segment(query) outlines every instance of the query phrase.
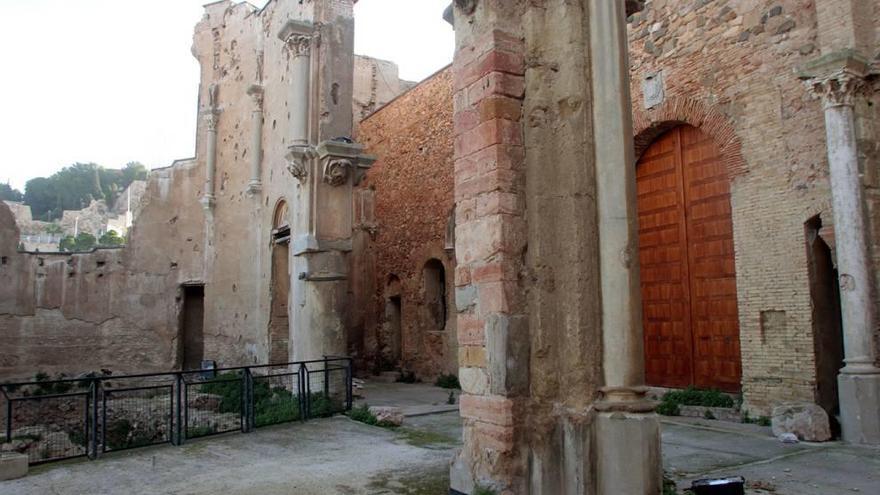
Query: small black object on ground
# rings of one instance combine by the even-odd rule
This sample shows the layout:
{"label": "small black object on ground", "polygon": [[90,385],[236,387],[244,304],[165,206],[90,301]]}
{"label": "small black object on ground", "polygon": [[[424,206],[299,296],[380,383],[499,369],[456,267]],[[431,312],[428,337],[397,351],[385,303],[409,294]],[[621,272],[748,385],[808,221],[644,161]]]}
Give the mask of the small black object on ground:
{"label": "small black object on ground", "polygon": [[716,479],[705,479],[697,480],[692,483],[691,490],[695,495],[744,495],[745,480],[742,476]]}

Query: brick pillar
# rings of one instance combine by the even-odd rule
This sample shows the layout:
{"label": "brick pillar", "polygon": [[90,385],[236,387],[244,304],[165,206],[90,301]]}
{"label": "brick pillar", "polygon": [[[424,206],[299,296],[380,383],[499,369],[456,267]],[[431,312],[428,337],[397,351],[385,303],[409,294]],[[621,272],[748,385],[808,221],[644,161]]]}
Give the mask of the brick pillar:
{"label": "brick pillar", "polygon": [[[655,494],[660,478],[657,419],[641,398],[641,336],[638,321],[637,274],[617,251],[628,249],[634,220],[619,217],[634,214],[635,208],[599,208],[600,191],[613,205],[633,200],[632,175],[619,167],[633,166],[628,98],[618,91],[603,92],[594,100],[592,78],[599,84],[627,87],[623,11],[604,0],[573,2],[566,0],[461,0],[455,2],[456,55],[453,66],[454,78],[455,177],[458,335],[464,444],[451,469],[452,490],[469,494],[482,486],[501,494]],[[603,325],[603,288],[611,291],[607,314],[618,312]],[[615,58],[611,64],[591,62],[590,51]],[[607,254],[601,264],[599,236],[604,232]],[[597,189],[597,175],[603,180],[603,190]],[[606,394],[599,414],[602,387]],[[602,347],[611,346],[606,358]]]}
{"label": "brick pillar", "polygon": [[[459,303],[458,328],[460,375],[463,391],[459,405],[464,424],[464,447],[452,468],[452,489],[471,494],[477,485],[492,487],[500,493],[525,493],[525,459],[518,445],[521,441],[523,397],[528,385],[528,328],[525,303],[518,281],[525,246],[523,129],[521,123],[525,65],[522,35],[515,24],[487,18],[495,15],[515,16],[516,9],[508,7],[506,12],[482,7],[478,29],[457,26],[457,50],[454,62],[454,96],[456,239],[456,298]],[[457,14],[463,19],[467,14],[458,10]]]}

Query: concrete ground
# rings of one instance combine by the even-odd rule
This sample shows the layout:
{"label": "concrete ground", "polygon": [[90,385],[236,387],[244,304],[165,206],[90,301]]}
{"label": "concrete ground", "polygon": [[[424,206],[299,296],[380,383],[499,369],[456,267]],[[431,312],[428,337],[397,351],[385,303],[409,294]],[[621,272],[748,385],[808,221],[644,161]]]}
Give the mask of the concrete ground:
{"label": "concrete ground", "polygon": [[[314,494],[367,495],[439,495],[448,493],[448,467],[453,451],[461,443],[461,424],[457,412],[425,414],[430,408],[447,409],[448,392],[426,385],[385,384],[378,386],[368,384],[362,389],[363,401],[375,405],[402,404],[409,413],[403,428],[392,430],[369,426],[341,417],[269,427],[248,435],[234,434],[196,440],[181,447],[162,446],[109,455],[97,462],[81,461],[52,464],[32,469],[28,478],[0,483],[2,495],[86,494],[239,495],[310,495]],[[784,445],[771,437],[767,428],[698,419],[670,418],[663,423],[663,455],[666,472],[684,488],[697,478],[742,475],[750,482],[749,494],[803,495],[880,494],[880,449],[852,447],[837,443]]]}

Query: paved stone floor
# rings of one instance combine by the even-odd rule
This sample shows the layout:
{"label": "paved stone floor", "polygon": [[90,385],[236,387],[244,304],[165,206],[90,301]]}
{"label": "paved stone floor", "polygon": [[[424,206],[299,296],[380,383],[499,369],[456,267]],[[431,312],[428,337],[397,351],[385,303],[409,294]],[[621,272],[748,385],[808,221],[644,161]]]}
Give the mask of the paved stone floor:
{"label": "paved stone floor", "polygon": [[[37,467],[24,479],[0,483],[0,495],[156,494],[169,495],[325,495],[440,495],[448,492],[448,461],[461,440],[460,420],[455,412],[424,414],[429,406],[443,409],[448,392],[425,385],[395,385],[391,387],[365,388],[366,401],[378,406],[393,403],[395,394],[407,394],[409,415],[403,428],[392,430],[367,426],[342,417],[269,427],[248,435],[234,434],[192,441],[182,447],[160,446],[111,455],[95,462],[79,461]],[[663,456],[666,469],[684,488],[695,478],[744,475],[750,483],[749,494],[809,495],[880,494],[880,449],[849,447],[837,443],[784,445],[770,437],[766,428],[713,421],[671,418],[663,424]]]}

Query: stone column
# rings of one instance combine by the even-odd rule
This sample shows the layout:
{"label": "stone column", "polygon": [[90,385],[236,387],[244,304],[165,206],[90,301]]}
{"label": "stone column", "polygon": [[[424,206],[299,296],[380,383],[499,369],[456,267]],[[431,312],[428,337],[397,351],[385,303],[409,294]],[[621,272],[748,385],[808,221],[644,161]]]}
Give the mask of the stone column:
{"label": "stone column", "polygon": [[217,140],[217,128],[219,113],[217,100],[218,94],[218,84],[211,84],[209,87],[209,104],[207,112],[205,114],[205,122],[207,130],[206,157],[206,176],[205,191],[202,200],[203,206],[207,209],[211,209],[214,205],[215,197],[214,193],[216,170]]}
{"label": "stone column", "polygon": [[809,82],[811,89],[823,100],[826,131],[826,144],[829,164],[834,221],[836,257],[838,264],[845,357],[845,364],[838,377],[842,430],[844,440],[853,443],[880,444],[880,369],[877,368],[874,343],[875,321],[871,276],[872,270],[868,249],[867,230],[863,186],[859,171],[858,148],[855,131],[854,104],[858,91],[865,84],[863,65],[854,60],[846,60],[844,68],[812,78]]}
{"label": "stone column", "polygon": [[636,186],[625,5],[621,1],[589,0],[591,68],[598,213],[604,386],[601,390],[602,400],[595,405],[599,412],[596,425],[598,493],[659,494],[662,479],[660,464],[660,427],[653,403],[645,399],[643,338],[639,273],[638,232],[636,200]]}
{"label": "stone column", "polygon": [[247,91],[253,100],[252,119],[252,136],[251,177],[248,186],[248,192],[252,195],[257,195],[262,188],[261,177],[261,167],[263,155],[262,146],[263,110],[263,87],[254,83]]}

